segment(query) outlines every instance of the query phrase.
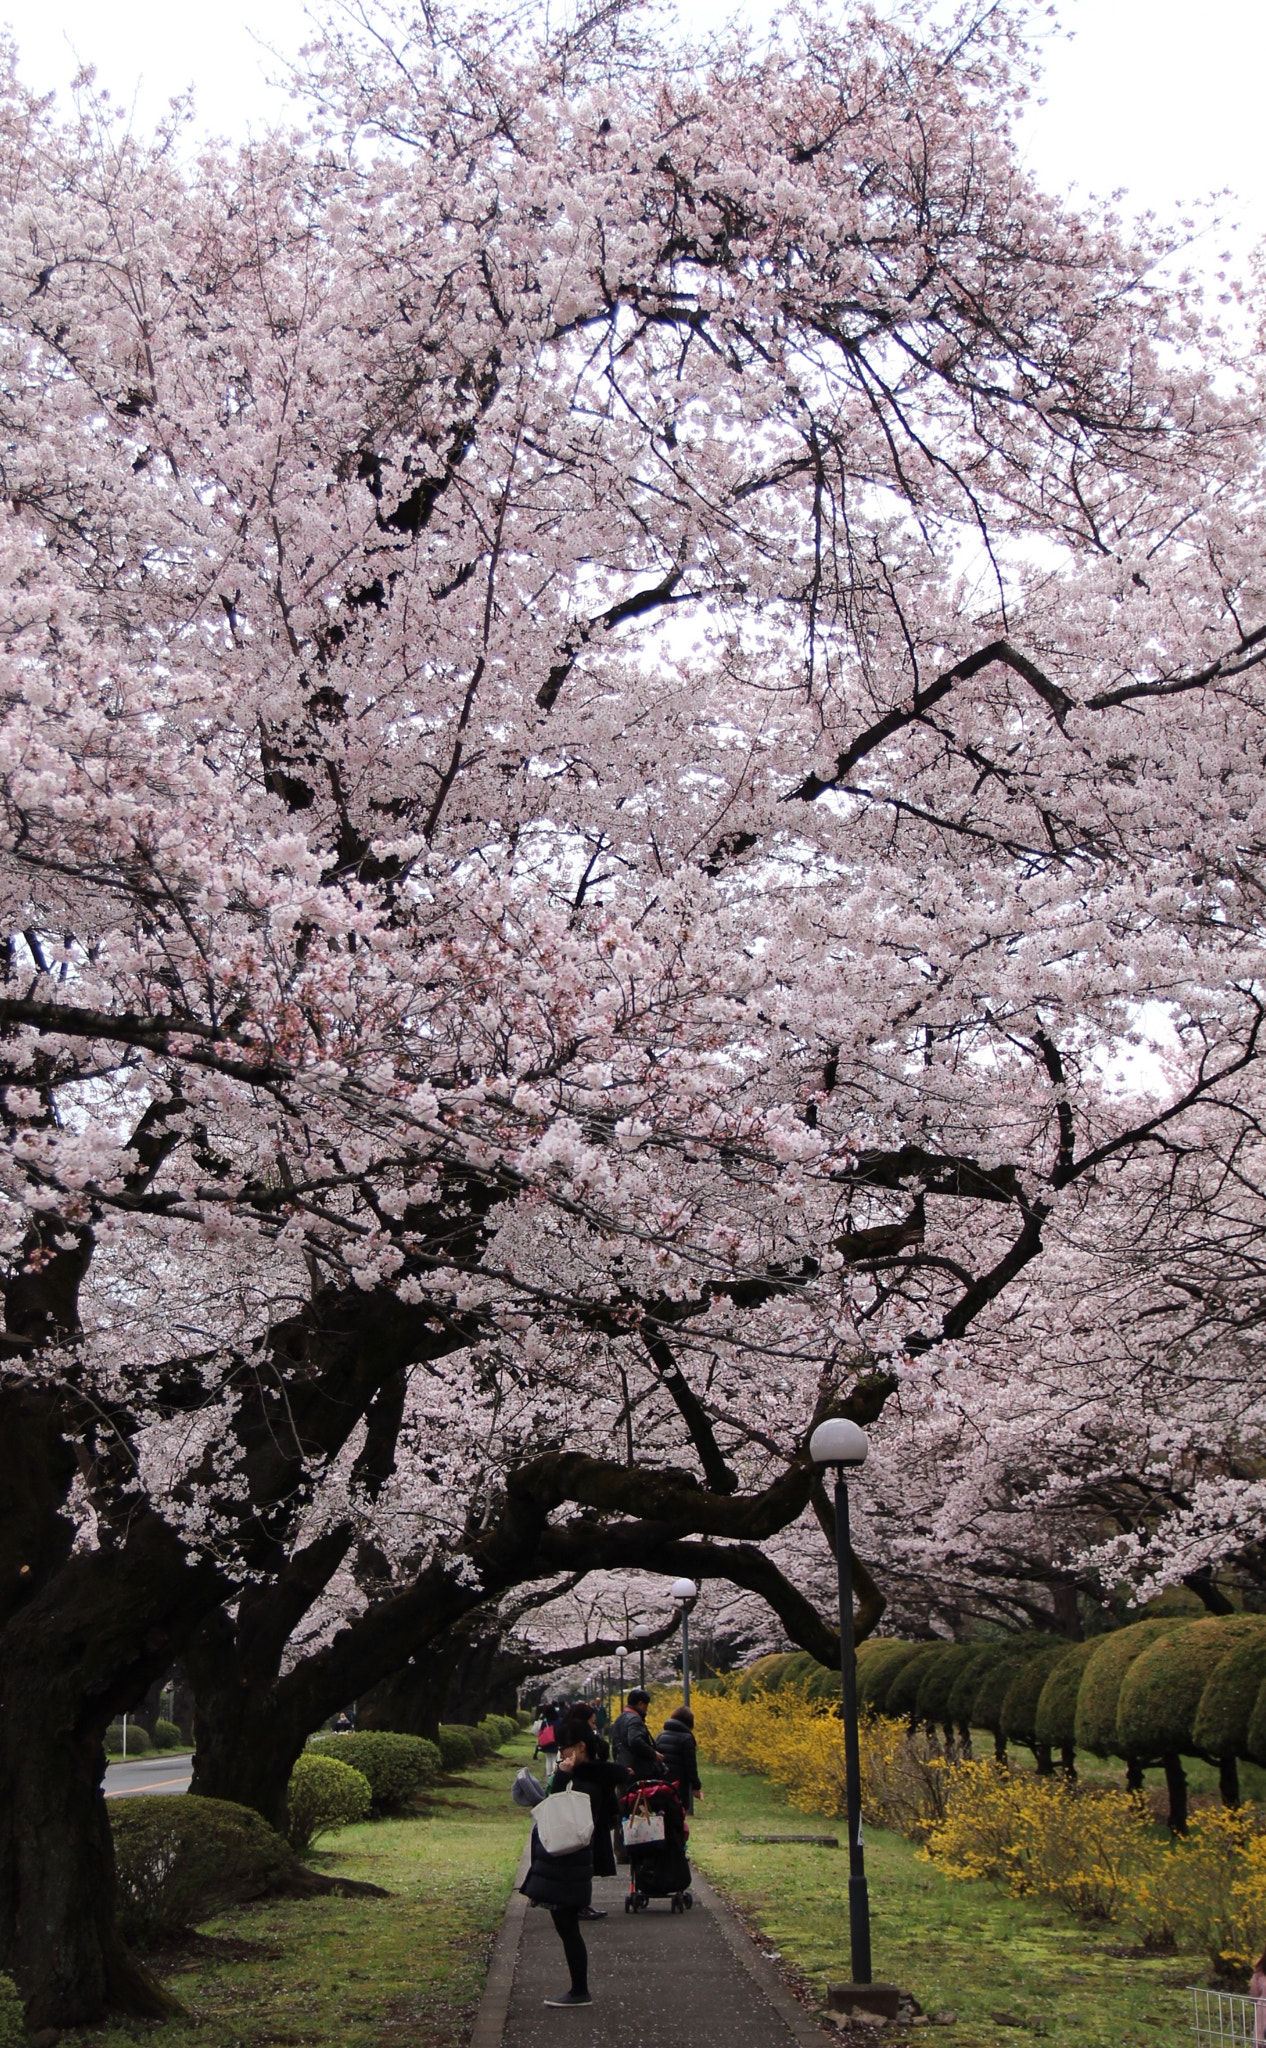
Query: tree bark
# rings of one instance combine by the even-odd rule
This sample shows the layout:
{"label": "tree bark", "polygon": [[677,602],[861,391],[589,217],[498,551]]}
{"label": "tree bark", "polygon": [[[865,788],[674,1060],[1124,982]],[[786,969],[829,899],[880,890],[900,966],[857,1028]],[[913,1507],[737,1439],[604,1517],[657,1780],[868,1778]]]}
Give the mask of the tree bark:
{"label": "tree bark", "polygon": [[1219,1758],[1219,1789],[1221,1801],[1225,1807],[1234,1808],[1242,1804],[1237,1758],[1233,1754]]}
{"label": "tree bark", "polygon": [[1172,1833],[1181,1834],[1187,1833],[1188,1819],[1188,1784],[1181,1757],[1171,1753],[1162,1758],[1169,1803],[1168,1825]]}
{"label": "tree bark", "polygon": [[178,2008],[127,1952],[115,1925],[115,1876],[111,1835],[103,1790],[103,1735],[111,1719],[171,1662],[174,1640],[209,1597],[210,1568],[188,1565],[183,1549],[155,1518],[141,1514],[124,1558],[107,1552],[78,1553],[5,1628],[0,1676],[0,1968],[12,1974],[27,2002],[33,2027],[89,2025],[112,2011],[143,2017],[163,2017]]}

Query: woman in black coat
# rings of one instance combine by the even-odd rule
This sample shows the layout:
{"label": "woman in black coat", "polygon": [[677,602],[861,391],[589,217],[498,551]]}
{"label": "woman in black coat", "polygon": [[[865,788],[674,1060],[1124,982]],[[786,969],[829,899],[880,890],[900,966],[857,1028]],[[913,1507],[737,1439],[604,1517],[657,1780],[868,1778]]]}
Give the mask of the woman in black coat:
{"label": "woman in black coat", "polygon": [[703,1796],[698,1772],[696,1740],[693,1733],[694,1717],[691,1709],[683,1706],[670,1715],[661,1734],[656,1740],[656,1748],[663,1757],[667,1776],[676,1787],[686,1813],[693,1813],[695,1795]]}
{"label": "woman in black coat", "polygon": [[549,1796],[574,1789],[588,1795],[595,1828],[589,1845],[563,1856],[549,1854],[534,1827],[531,1840],[531,1864],[521,1889],[533,1904],[548,1906],[572,1976],[569,1991],[544,2001],[551,2006],[572,2006],[592,2003],[587,1973],[588,1953],[579,1926],[582,1916],[596,1917],[591,1906],[593,1876],[615,1874],[611,1842],[612,1813],[618,1815],[618,1791],[632,1780],[632,1774],[622,1766],[598,1761],[594,1751],[597,1737],[587,1723],[570,1721],[558,1731],[558,1767],[549,1786]]}

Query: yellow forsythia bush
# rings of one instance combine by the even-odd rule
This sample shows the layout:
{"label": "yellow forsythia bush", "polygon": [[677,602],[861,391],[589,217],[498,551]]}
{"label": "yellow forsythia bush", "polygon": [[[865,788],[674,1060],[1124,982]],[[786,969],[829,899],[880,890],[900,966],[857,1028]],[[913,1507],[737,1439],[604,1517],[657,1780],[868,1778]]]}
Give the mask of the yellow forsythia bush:
{"label": "yellow forsythia bush", "polygon": [[1193,1816],[1186,1839],[1158,1849],[1137,1885],[1133,1914],[1144,1937],[1170,1935],[1184,1948],[1203,1950],[1214,1965],[1248,1969],[1266,1942],[1266,1835],[1256,1808],[1202,1810]]}
{"label": "yellow forsythia bush", "polygon": [[1139,1879],[1156,1852],[1150,1817],[1138,1798],[1110,1788],[1072,1786],[1063,1780],[1013,1773],[993,1762],[973,1761],[955,1766],[949,1776],[944,1819],[930,1830],[924,1855],[950,1876],[986,1878],[1006,1886],[1013,1894],[1040,1893],[1056,1899],[1084,1918],[1115,1920],[1135,1898]]}
{"label": "yellow forsythia bush", "polygon": [[[843,1725],[830,1706],[807,1700],[802,1689],[788,1685],[741,1702],[733,1692],[694,1695],[695,1734],[706,1760],[721,1766],[760,1774],[786,1789],[790,1803],[801,1811],[835,1817],[846,1813]],[[943,1813],[946,1765],[923,1736],[910,1736],[905,1722],[867,1715],[861,1723],[860,1740],[863,1815],[871,1824],[893,1828],[918,1840]]]}
{"label": "yellow forsythia bush", "polygon": [[1083,1918],[1133,1921],[1142,1940],[1172,1938],[1182,1950],[1203,1950],[1215,1968],[1247,1968],[1266,1942],[1266,1840],[1261,1813],[1252,1808],[1202,1810],[1193,1815],[1186,1838],[1166,1840],[1141,1799],[1117,1790],[1010,1772],[994,1762],[957,1764],[949,1773],[945,1819],[931,1830],[923,1854],[949,1877],[991,1879],[1014,1892],[1051,1896]]}
{"label": "yellow forsythia bush", "polygon": [[[860,1729],[863,1815],[871,1825],[891,1827],[924,1844],[923,1855],[949,1877],[993,1881],[1014,1893],[1050,1896],[1083,1919],[1133,1922],[1140,1939],[1172,1937],[1182,1949],[1204,1951],[1215,1968],[1246,1968],[1266,1944],[1266,1819],[1254,1808],[1197,1811],[1185,1839],[1168,1841],[1140,1797],[1112,1788],[1015,1771],[994,1761],[950,1760],[900,1720],[865,1716]],[[705,1762],[760,1775],[785,1788],[791,1804],[804,1812],[841,1817],[845,1810],[843,1731],[835,1712],[791,1686],[743,1700],[729,1687],[694,1695],[695,1731]]]}

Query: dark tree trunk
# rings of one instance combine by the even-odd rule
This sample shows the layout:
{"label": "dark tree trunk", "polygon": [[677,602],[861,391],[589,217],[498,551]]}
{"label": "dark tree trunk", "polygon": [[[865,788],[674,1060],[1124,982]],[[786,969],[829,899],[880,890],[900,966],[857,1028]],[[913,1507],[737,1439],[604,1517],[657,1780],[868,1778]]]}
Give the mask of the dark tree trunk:
{"label": "dark tree trunk", "polygon": [[1071,1782],[1077,1780],[1077,1775],[1075,1759],[1076,1753],[1074,1744],[1064,1744],[1061,1749],[1061,1772]]}
{"label": "dark tree trunk", "polygon": [[190,1567],[183,1549],[156,1518],[142,1511],[131,1528],[126,1555],[101,1551],[74,1555],[5,1628],[0,1683],[0,1968],[12,1974],[27,2001],[33,2027],[85,2025],[114,2012],[157,2018],[176,2008],[125,1949],[115,1926],[115,1878],[109,1821],[102,1788],[104,1730],[116,1713],[170,1663],[174,1639],[214,1595],[215,1583],[206,1567]]}
{"label": "dark tree trunk", "polygon": [[1188,1824],[1188,1786],[1185,1770],[1180,1756],[1170,1753],[1162,1759],[1169,1802],[1168,1823],[1171,1833],[1186,1834]]}
{"label": "dark tree trunk", "polygon": [[1237,1758],[1233,1754],[1219,1759],[1219,1790],[1222,1804],[1229,1808],[1235,1808],[1242,1804]]}
{"label": "dark tree trunk", "polygon": [[1134,1793],[1141,1793],[1144,1786],[1144,1764],[1139,1758],[1128,1758],[1126,1768],[1126,1791]]}
{"label": "dark tree trunk", "polygon": [[994,1733],[994,1755],[997,1762],[1004,1765],[1007,1761],[1007,1739],[1000,1730]]}
{"label": "dark tree trunk", "polygon": [[965,1759],[970,1759],[972,1755],[972,1744],[970,1727],[965,1723],[958,1726],[959,1755]]}
{"label": "dark tree trunk", "polygon": [[156,1739],[156,1727],[161,1714],[162,1695],[168,1682],[169,1674],[165,1673],[155,1680],[146,1690],[139,1701],[128,1709],[129,1718],[145,1730],[152,1744]]}
{"label": "dark tree trunk", "polygon": [[1060,1583],[1053,1588],[1053,1609],[1056,1632],[1073,1643],[1083,1640],[1084,1632],[1081,1617],[1077,1590],[1075,1586]]}
{"label": "dark tree trunk", "polygon": [[1037,1775],[1044,1777],[1054,1775],[1054,1765],[1051,1745],[1037,1743],[1032,1747],[1036,1762]]}
{"label": "dark tree trunk", "polygon": [[[479,1591],[436,1564],[393,1598],[383,1599],[338,1632],[330,1643],[282,1674],[281,1667],[299,1598],[290,1574],[270,1587],[242,1596],[235,1618],[222,1609],[206,1619],[186,1648],[185,1663],[196,1697],[196,1750],[191,1791],[249,1806],[284,1831],[288,1778],[308,1736],[346,1703],[406,1665],[412,1654],[424,1661],[430,1645],[480,1601]],[[303,1572],[309,1586],[339,1546],[333,1535],[300,1556],[290,1570]]]}

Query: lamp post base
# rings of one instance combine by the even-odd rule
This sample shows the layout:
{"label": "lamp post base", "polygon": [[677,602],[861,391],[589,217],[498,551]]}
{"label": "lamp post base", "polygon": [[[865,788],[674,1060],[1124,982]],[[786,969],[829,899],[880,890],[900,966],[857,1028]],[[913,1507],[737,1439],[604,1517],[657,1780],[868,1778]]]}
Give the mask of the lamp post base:
{"label": "lamp post base", "polygon": [[845,2013],[867,2013],[886,2019],[897,2019],[902,1995],[898,1986],[881,1983],[833,1983],[828,1985],[827,2002],[829,2011]]}

